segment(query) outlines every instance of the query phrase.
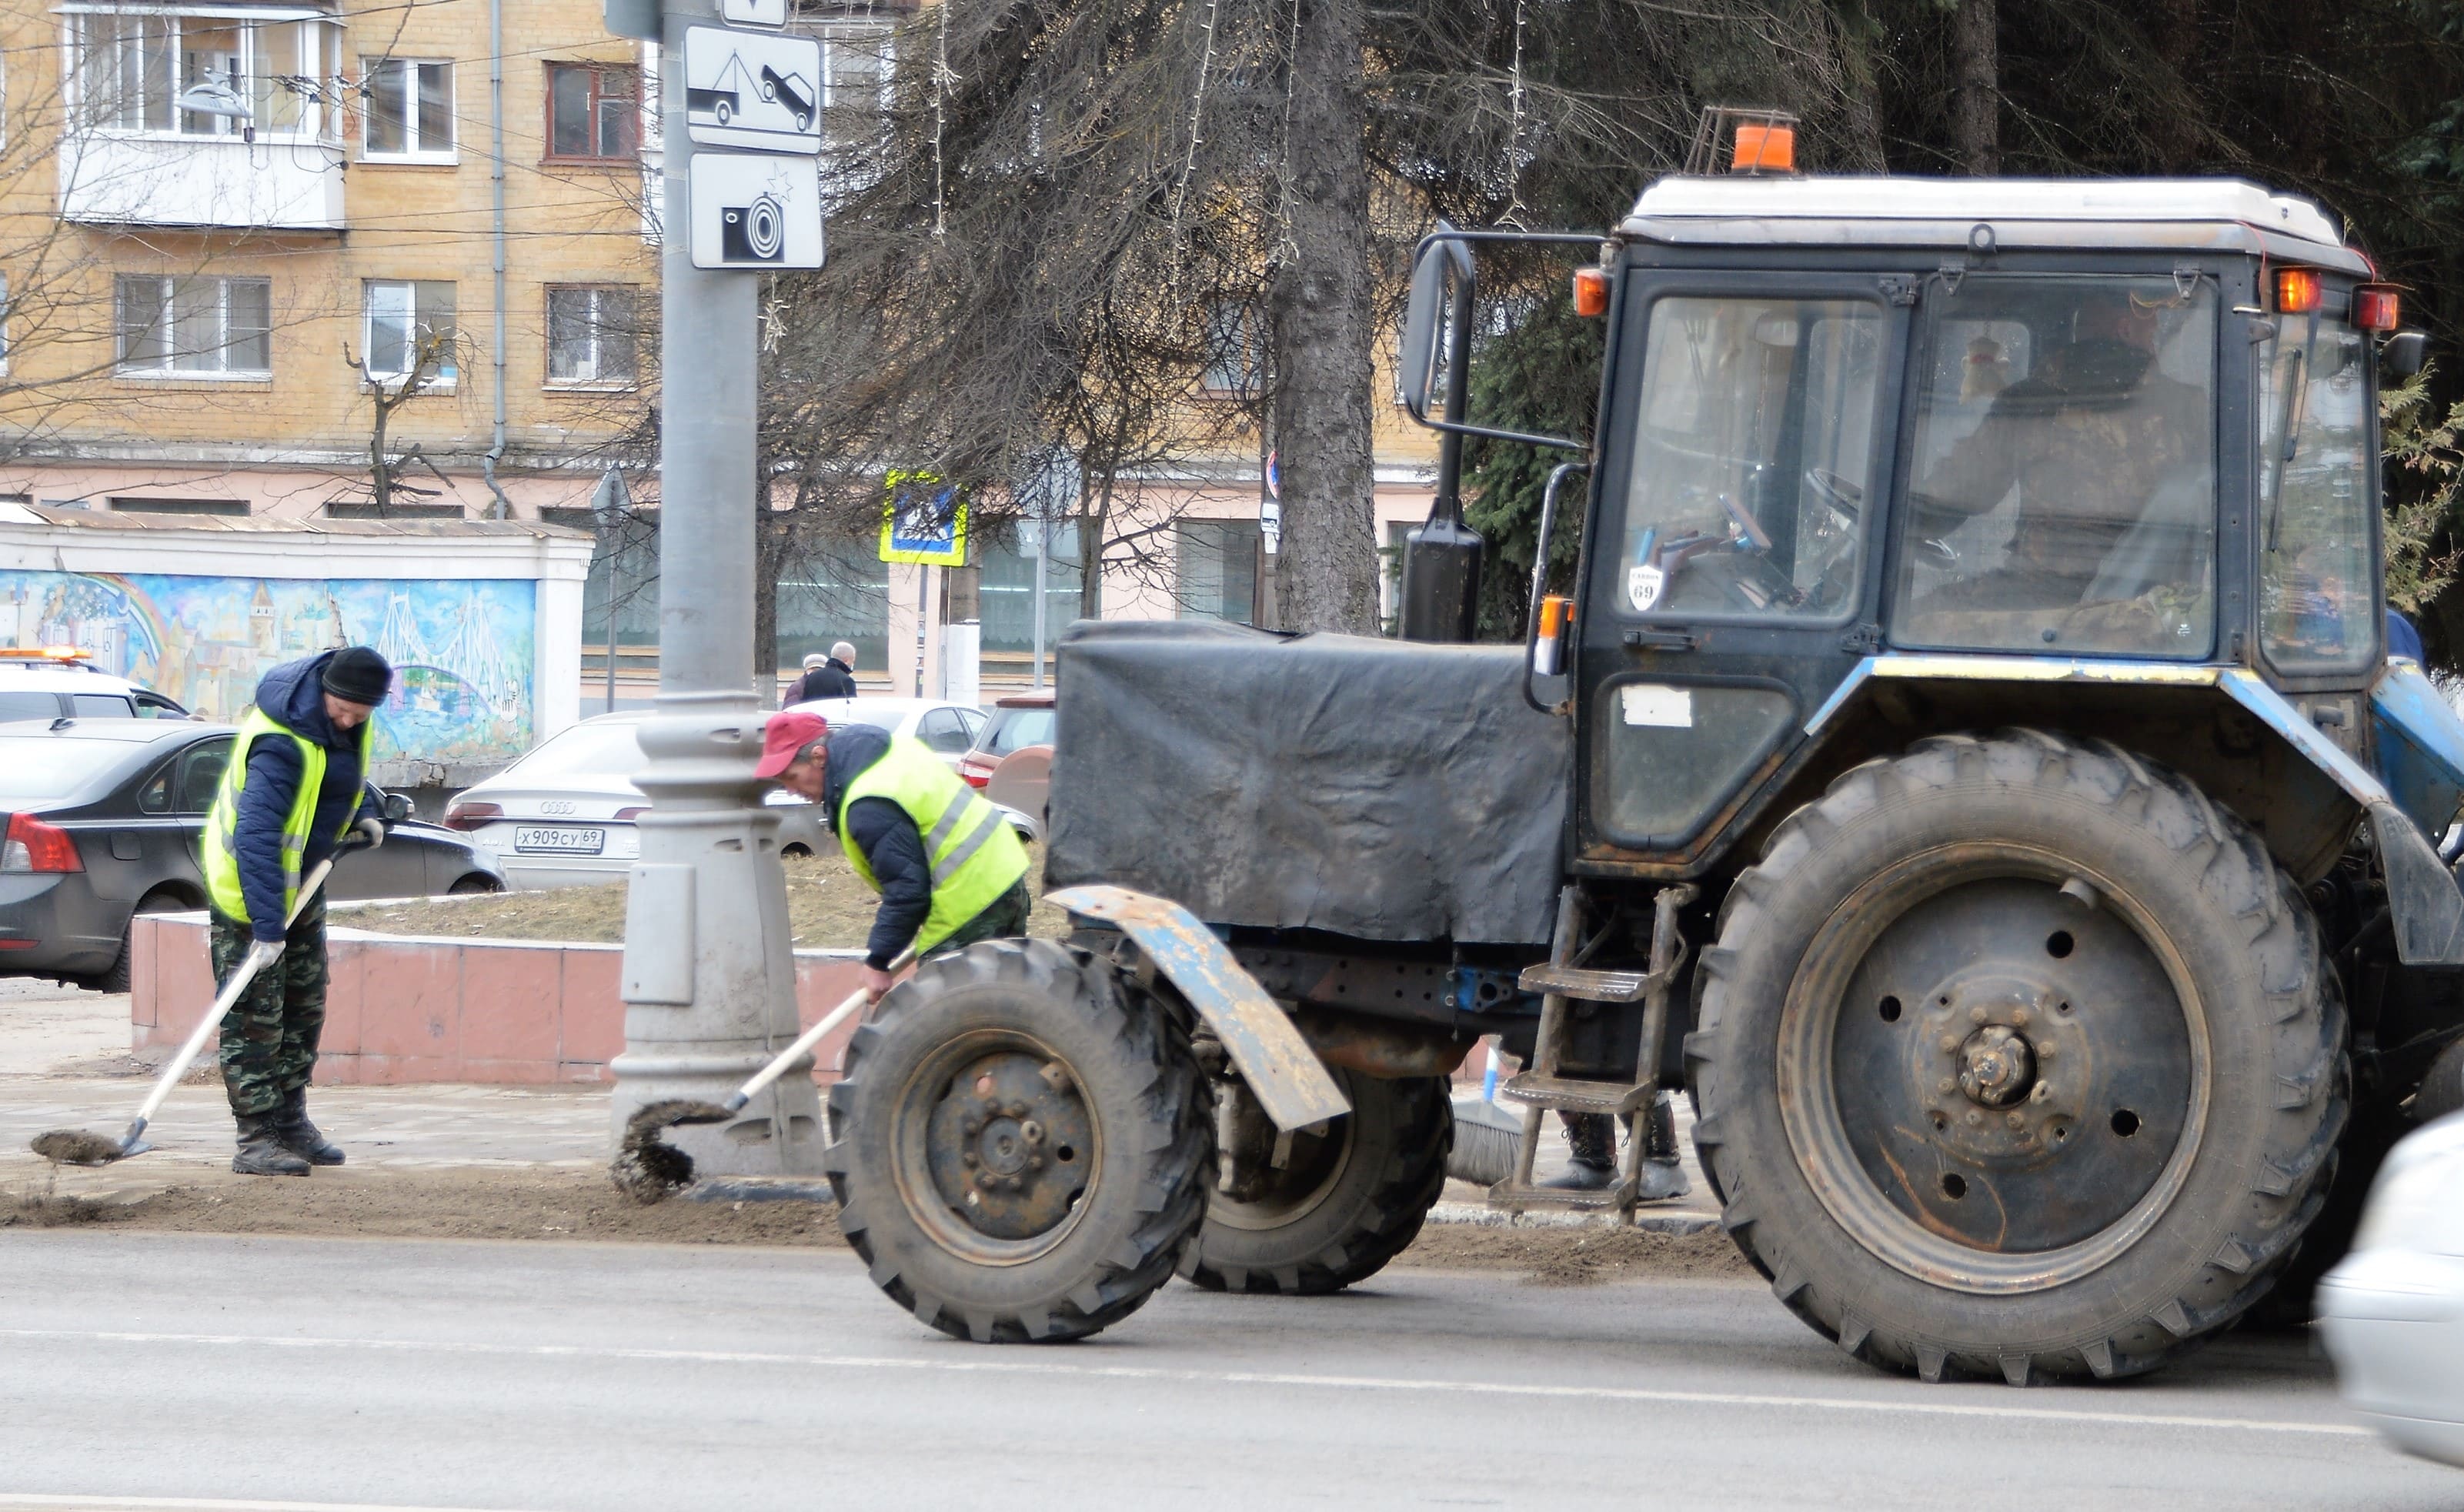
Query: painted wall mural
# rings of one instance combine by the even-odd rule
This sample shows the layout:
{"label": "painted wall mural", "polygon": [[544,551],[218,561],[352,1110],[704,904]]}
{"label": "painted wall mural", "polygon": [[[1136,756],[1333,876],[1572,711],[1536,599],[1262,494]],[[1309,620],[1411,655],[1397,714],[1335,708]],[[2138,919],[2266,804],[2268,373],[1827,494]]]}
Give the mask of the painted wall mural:
{"label": "painted wall mural", "polygon": [[519,754],[533,743],[536,690],[535,583],[525,580],[291,580],[142,574],[79,574],[0,570],[0,646],[76,646],[92,653],[94,666],[164,692],[210,719],[232,721],[249,705],[261,674],[280,663],[343,644],[371,644],[397,668],[394,691],[377,713],[376,758],[451,762],[498,761]]}

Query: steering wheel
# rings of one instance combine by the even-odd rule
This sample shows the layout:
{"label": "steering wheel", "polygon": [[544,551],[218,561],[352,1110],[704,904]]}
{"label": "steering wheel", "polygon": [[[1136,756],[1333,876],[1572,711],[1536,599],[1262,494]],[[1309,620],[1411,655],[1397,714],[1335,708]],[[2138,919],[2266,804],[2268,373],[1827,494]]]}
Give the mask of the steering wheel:
{"label": "steering wheel", "polygon": [[1804,482],[1822,502],[1852,521],[1860,517],[1863,491],[1861,487],[1830,469],[1817,467],[1804,472]]}

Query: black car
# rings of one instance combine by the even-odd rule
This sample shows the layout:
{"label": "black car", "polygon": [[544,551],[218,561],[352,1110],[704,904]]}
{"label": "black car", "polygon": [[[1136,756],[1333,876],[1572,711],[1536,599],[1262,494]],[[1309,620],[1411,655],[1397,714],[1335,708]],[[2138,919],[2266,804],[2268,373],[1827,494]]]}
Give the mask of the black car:
{"label": "black car", "polygon": [[[236,734],[228,726],[143,719],[62,719],[0,723],[0,975],[46,976],[105,991],[128,990],[128,923],[132,914],[199,909],[207,902],[199,857],[199,839]],[[355,851],[339,861],[325,889],[336,900],[501,890],[504,881],[493,856],[451,831],[408,820],[407,800],[380,796],[387,811],[388,842],[376,851]]]}

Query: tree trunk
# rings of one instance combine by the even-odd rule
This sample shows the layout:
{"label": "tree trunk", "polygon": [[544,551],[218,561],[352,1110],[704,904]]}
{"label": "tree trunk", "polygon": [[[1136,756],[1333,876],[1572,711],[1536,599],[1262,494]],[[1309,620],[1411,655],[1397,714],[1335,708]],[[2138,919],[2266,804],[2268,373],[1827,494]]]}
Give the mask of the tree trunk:
{"label": "tree trunk", "polygon": [[1109,465],[1097,471],[1082,470],[1082,498],[1078,525],[1078,553],[1082,578],[1079,617],[1083,619],[1101,619],[1102,594],[1102,551],[1113,495],[1114,471]]}
{"label": "tree trunk", "polygon": [[1377,566],[1373,510],[1372,392],[1373,290],[1362,45],[1363,0],[1301,0],[1288,105],[1290,179],[1286,204],[1287,252],[1267,293],[1273,370],[1279,379],[1270,404],[1282,478],[1283,532],[1279,614],[1284,628],[1377,634]]}
{"label": "tree trunk", "polygon": [[1961,0],[1951,21],[1950,43],[1953,80],[1952,133],[1961,169],[1971,176],[1993,176],[2001,171],[1998,127],[1999,90],[1997,31],[1997,0]]}

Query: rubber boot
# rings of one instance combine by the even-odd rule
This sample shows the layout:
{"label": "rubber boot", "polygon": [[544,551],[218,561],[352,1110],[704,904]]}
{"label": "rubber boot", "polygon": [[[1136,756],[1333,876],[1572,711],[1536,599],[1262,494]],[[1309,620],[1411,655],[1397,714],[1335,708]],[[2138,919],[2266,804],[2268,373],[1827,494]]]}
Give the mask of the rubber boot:
{"label": "rubber boot", "polygon": [[327,1141],[305,1114],[305,1088],[297,1088],[290,1092],[273,1117],[277,1138],[283,1147],[315,1166],[334,1167],[344,1164],[346,1157],[342,1150]]}
{"label": "rubber boot", "polygon": [[1616,1162],[1616,1120],[1607,1114],[1559,1111],[1571,1149],[1571,1157],[1565,1171],[1538,1185],[1557,1190],[1596,1191],[1613,1185],[1619,1179]]}
{"label": "rubber boot", "polygon": [[1676,1138],[1673,1107],[1668,1094],[1662,1092],[1655,1102],[1643,1125],[1644,1151],[1637,1200],[1640,1202],[1666,1201],[1688,1194],[1691,1185],[1683,1172]]}
{"label": "rubber boot", "polygon": [[238,1148],[231,1169],[236,1173],[304,1176],[310,1173],[309,1162],[284,1146],[278,1136],[275,1120],[279,1114],[258,1115],[236,1114]]}

